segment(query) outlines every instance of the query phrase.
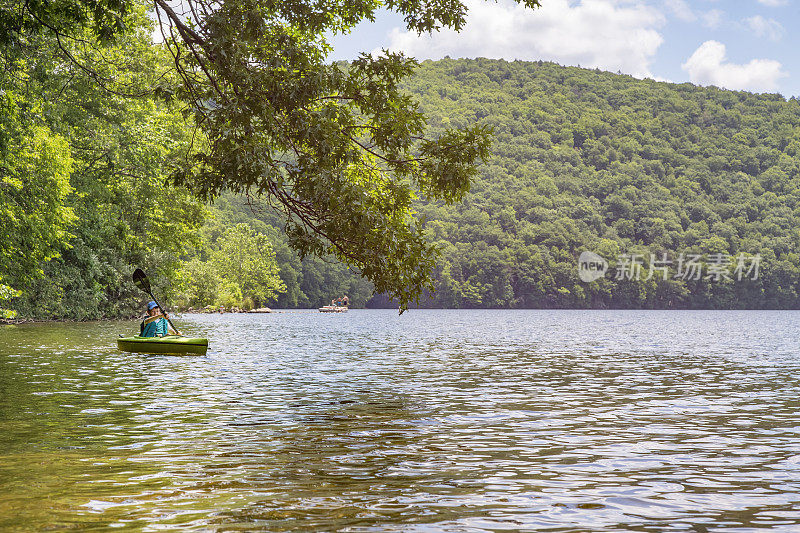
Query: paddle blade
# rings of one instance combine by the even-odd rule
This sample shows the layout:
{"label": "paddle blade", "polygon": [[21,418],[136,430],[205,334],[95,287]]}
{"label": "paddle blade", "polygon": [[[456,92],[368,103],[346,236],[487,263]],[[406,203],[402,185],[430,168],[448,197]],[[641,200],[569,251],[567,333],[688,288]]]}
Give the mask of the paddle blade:
{"label": "paddle blade", "polygon": [[149,294],[151,291],[149,280],[146,275],[141,269],[137,268],[133,274],[133,280],[136,286],[145,292]]}

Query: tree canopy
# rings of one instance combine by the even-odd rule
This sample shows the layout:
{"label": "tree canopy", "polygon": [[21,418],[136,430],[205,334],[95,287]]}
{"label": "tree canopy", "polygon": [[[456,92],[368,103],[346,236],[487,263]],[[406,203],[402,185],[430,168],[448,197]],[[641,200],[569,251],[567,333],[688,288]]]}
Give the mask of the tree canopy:
{"label": "tree canopy", "polygon": [[[124,94],[134,82],[144,88],[163,80],[164,67],[170,56],[152,45],[148,16],[140,9],[128,17],[129,31],[118,36],[114,44],[86,46],[94,36],[84,30],[81,39],[59,41],[53,34],[36,33],[4,51],[5,68],[0,73],[0,211],[0,282],[17,290],[10,305],[24,316],[85,319],[132,314],[141,293],[133,287],[129,277],[135,266],[144,266],[161,282],[173,275],[182,254],[195,243],[206,209],[185,187],[168,185],[169,162],[191,150],[193,128],[177,107],[147,96],[132,98]],[[96,66],[91,72],[81,67],[88,64]],[[96,81],[99,74],[105,81],[103,87]]]}
{"label": "tree canopy", "polygon": [[264,306],[286,291],[286,286],[280,276],[280,271],[272,244],[268,236],[253,229],[253,225],[243,222],[228,226],[216,236],[205,231],[202,246],[196,249],[192,257],[186,260],[179,274],[178,295],[179,303],[187,307],[205,307],[209,305],[250,309]]}
{"label": "tree canopy", "polygon": [[[402,87],[416,98],[432,129],[478,123],[494,128],[493,154],[472,181],[471,192],[458,204],[418,199],[413,206],[425,218],[426,239],[441,251],[435,272],[435,292],[425,293],[421,306],[452,308],[799,308],[800,299],[800,102],[773,94],[756,94],[660,82],[543,62],[449,59],[423,62]],[[289,291],[276,300],[280,306],[308,306],[340,294],[355,278],[337,265],[309,263],[291,255],[273,228],[278,264]],[[267,234],[279,221],[266,211],[255,218],[243,199],[226,198],[215,207],[217,220],[250,221]],[[578,277],[578,258],[583,251],[594,251],[609,261],[611,270],[602,278],[587,284]],[[748,261],[760,253],[759,279],[735,274],[740,253]],[[682,276],[680,255],[688,262],[692,255],[701,255],[702,277]],[[618,277],[631,255],[638,255],[643,266],[639,280],[627,275]],[[729,279],[714,279],[715,260],[732,258],[726,269]],[[650,276],[651,254],[661,261],[665,253],[672,264]],[[368,305],[397,305],[390,298],[376,297]],[[352,285],[360,306],[364,292]]]}
{"label": "tree canopy", "polygon": [[[800,195],[800,108],[796,99],[664,83],[541,62],[448,59],[420,64],[398,55],[364,56],[351,64],[327,64],[324,29],[344,32],[376,10],[381,3],[246,2],[186,13],[168,12],[168,4],[79,0],[15,3],[0,2],[0,220],[0,314],[46,317],[92,318],[131,314],[139,294],[127,280],[134,266],[145,266],[157,286],[183,301],[245,302],[291,307],[316,307],[348,292],[354,305],[364,305],[374,289],[381,295],[371,302],[408,304],[421,293],[420,305],[442,307],[706,307],[795,308],[800,306]],[[706,269],[715,255],[761,254],[760,278],[740,281],[678,278],[675,263],[661,276],[638,279],[607,277],[587,284],[577,276],[577,257],[584,251],[595,251],[612,262],[623,254],[653,257],[701,254]],[[407,22],[414,29],[463,24],[462,4],[451,2],[384,2],[408,15]],[[258,267],[269,274],[258,279],[226,267],[221,260],[228,241],[265,252]],[[153,44],[147,6],[161,13],[166,44]],[[487,152],[489,130],[494,132],[491,157]]]}
{"label": "tree canopy", "polygon": [[[175,97],[186,104],[200,133],[186,161],[175,168],[174,180],[210,200],[224,190],[259,195],[284,212],[289,243],[301,254],[332,255],[356,267],[380,291],[396,297],[403,308],[431,284],[435,253],[423,236],[421,224],[411,206],[417,194],[431,200],[458,201],[468,189],[477,164],[488,157],[489,129],[481,124],[443,129],[434,136],[426,135],[426,121],[413,99],[398,85],[412,73],[417,62],[400,54],[363,55],[348,65],[330,64],[326,58],[330,48],[325,35],[352,30],[360,21],[372,19],[381,6],[402,13],[409,28],[423,33],[445,27],[460,29],[466,20],[466,6],[458,0],[423,2],[416,0],[345,0],[321,2],[272,0],[184,1],[172,4],[166,0],[62,0],[54,2],[3,3],[0,9],[0,43],[19,43],[42,32],[54,36],[60,50],[102,86],[109,86],[109,74],[71,53],[69,41],[81,40],[80,28],[89,28],[100,41],[108,41],[126,33],[130,21],[144,4],[154,8],[179,83],[164,79],[152,89],[164,98]],[[135,94],[143,89],[137,79],[127,87],[115,87],[120,93]],[[518,0],[533,8],[539,0]]]}

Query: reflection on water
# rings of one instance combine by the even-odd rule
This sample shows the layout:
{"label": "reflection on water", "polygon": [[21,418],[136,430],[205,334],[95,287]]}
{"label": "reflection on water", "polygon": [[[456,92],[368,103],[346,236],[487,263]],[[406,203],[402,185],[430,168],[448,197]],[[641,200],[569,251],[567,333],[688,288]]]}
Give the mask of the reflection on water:
{"label": "reflection on water", "polygon": [[413,311],[399,317],[393,311],[352,311],[346,315],[296,312],[282,314],[185,316],[180,323],[189,334],[209,335],[212,347],[206,357],[143,356],[116,352],[114,338],[136,327],[131,323],[30,325],[0,329],[0,530],[34,530],[86,527],[133,529],[419,531],[575,530],[694,531],[767,529],[800,531],[800,312]]}

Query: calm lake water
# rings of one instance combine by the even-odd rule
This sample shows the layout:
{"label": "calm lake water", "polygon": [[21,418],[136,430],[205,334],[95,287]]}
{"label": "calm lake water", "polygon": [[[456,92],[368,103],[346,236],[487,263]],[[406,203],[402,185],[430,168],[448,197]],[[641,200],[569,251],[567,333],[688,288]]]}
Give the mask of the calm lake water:
{"label": "calm lake water", "polygon": [[345,314],[294,312],[266,315],[186,315],[176,322],[188,333],[210,337],[208,356],[145,356],[117,352],[114,338],[139,328],[134,322],[37,325],[0,328],[0,530],[21,531],[85,528],[126,530],[413,531],[749,531],[760,529],[800,532],[800,312],[444,311],[355,311]]}

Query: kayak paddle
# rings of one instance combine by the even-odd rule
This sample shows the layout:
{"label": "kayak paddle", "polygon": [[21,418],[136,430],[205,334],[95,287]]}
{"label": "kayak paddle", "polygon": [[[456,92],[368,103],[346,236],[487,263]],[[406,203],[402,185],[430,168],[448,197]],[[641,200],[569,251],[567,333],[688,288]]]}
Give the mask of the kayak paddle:
{"label": "kayak paddle", "polygon": [[[133,281],[137,287],[148,294],[162,311],[163,314],[165,312],[158,301],[152,293],[150,283],[148,277],[141,269],[137,268],[133,274]],[[179,332],[172,323],[168,316],[164,315],[172,329],[177,333]]]}

